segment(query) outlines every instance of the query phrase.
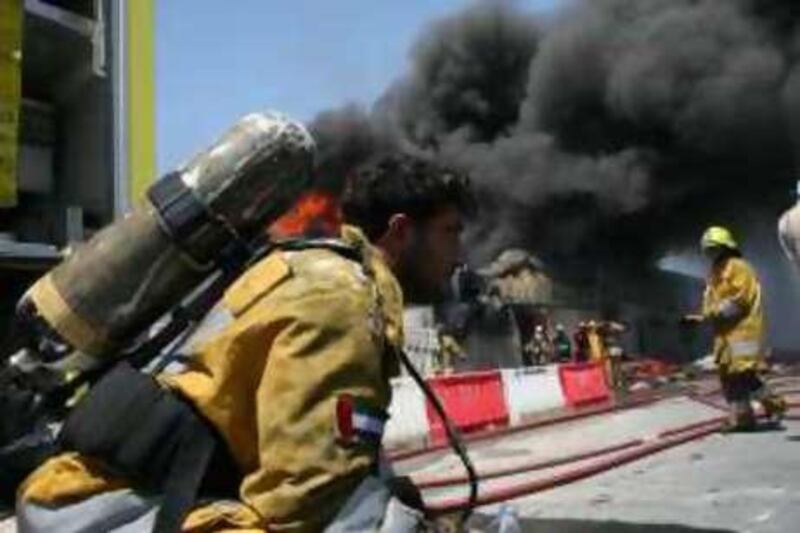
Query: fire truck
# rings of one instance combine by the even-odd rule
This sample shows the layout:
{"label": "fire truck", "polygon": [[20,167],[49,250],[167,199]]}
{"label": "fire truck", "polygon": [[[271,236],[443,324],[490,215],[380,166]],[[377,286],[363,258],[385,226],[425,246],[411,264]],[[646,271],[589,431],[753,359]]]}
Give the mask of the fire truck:
{"label": "fire truck", "polygon": [[68,245],[81,241],[125,211],[155,176],[154,99],[154,2],[150,0],[3,0],[0,4],[0,336],[6,333],[13,306],[25,287],[59,258]]}

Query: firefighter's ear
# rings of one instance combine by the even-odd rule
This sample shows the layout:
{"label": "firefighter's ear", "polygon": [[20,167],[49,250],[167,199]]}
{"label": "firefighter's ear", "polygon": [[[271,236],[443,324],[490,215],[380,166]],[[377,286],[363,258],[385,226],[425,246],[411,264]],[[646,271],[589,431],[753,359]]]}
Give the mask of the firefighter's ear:
{"label": "firefighter's ear", "polygon": [[399,213],[391,216],[388,222],[386,231],[379,241],[389,244],[393,247],[402,246],[408,243],[411,239],[413,229],[411,219],[405,214]]}
{"label": "firefighter's ear", "polygon": [[413,225],[411,219],[405,214],[400,213],[392,215],[388,222],[386,231],[376,242],[377,245],[392,256],[398,258],[402,256],[409,246],[413,238]]}
{"label": "firefighter's ear", "polygon": [[391,217],[388,224],[388,228],[387,232],[392,233],[396,239],[402,242],[409,240],[411,236],[412,228],[412,223],[408,215],[400,213],[402,214],[396,214]]}

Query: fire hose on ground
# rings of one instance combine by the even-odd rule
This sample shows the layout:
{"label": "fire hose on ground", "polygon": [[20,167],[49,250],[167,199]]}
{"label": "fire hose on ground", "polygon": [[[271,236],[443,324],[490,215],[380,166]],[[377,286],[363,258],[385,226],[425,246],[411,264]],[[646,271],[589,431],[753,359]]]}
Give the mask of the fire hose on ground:
{"label": "fire hose on ground", "polygon": [[[662,431],[654,439],[638,438],[613,445],[551,459],[525,463],[510,467],[479,471],[478,476],[481,481],[496,478],[509,476],[576,463],[599,457],[607,457],[596,462],[570,469],[552,476],[519,483],[479,494],[476,505],[487,505],[537,493],[584,479],[596,475],[667,449],[702,438],[719,431],[728,416],[719,416],[705,420]],[[431,489],[464,484],[467,480],[464,475],[446,475],[420,479],[416,482],[420,489]],[[433,514],[448,514],[460,509],[467,503],[464,497],[456,497],[429,503],[428,508]],[[711,407],[721,410],[726,408],[703,395],[689,397]],[[788,415],[783,418],[787,420],[800,420],[800,415]],[[789,407],[800,407],[798,403],[790,403]]]}
{"label": "fire hose on ground", "polygon": [[[480,506],[492,504],[532,494],[564,485],[590,477],[684,443],[696,440],[719,431],[722,425],[722,417],[708,420],[702,425],[692,424],[683,428],[674,428],[668,433],[663,433],[654,441],[645,443],[616,455],[548,477],[520,483],[479,494],[476,504]],[[459,510],[467,504],[467,498],[457,497],[434,502],[427,505],[430,512],[438,514],[448,514]]]}
{"label": "fire hose on ground", "polygon": [[[624,403],[615,402],[603,404],[599,406],[587,408],[553,417],[535,421],[517,426],[479,432],[463,438],[465,443],[474,443],[550,426],[572,422],[582,419],[625,410],[646,406],[671,396],[667,394],[648,394]],[[395,452],[388,455],[388,459],[393,462],[397,462],[443,451],[450,448],[447,443],[442,443],[415,449]]]}
{"label": "fire hose on ground", "polygon": [[[484,480],[557,467],[627,450],[646,444],[650,439],[642,437],[625,441],[621,443],[566,455],[556,458],[524,463],[510,467],[479,471],[479,479]],[[433,476],[415,479],[416,486],[421,489],[438,488],[463,484],[468,480],[464,475],[446,475],[444,476]],[[666,430],[657,434],[656,439],[671,437],[697,429],[705,428],[709,426],[723,422],[726,417],[722,416]]]}

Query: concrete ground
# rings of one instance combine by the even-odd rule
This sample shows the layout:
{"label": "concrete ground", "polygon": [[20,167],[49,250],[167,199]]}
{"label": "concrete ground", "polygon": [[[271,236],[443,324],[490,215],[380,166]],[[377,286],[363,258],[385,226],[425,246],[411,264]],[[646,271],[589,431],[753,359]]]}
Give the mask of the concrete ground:
{"label": "concrete ground", "polygon": [[[710,531],[761,532],[794,532],[800,530],[800,422],[786,422],[783,426],[753,433],[716,434],[658,453],[585,480],[507,502],[518,513],[523,531],[548,532],[687,532]],[[720,414],[687,400],[672,399],[653,406],[589,420],[582,429],[580,422],[517,440],[502,439],[486,443],[472,454],[478,468],[519,463],[526,447],[538,459],[547,443],[560,454],[571,453],[575,439],[608,441],[652,434],[669,425],[680,425]],[[546,477],[588,462],[492,480],[482,484],[482,492],[525,481]],[[499,510],[500,504],[477,509],[472,525],[476,531],[498,531],[488,525]],[[466,494],[463,488],[426,491],[427,499]],[[433,458],[430,465],[415,465],[414,471],[429,474],[445,464],[443,458]]]}
{"label": "concrete ground", "polygon": [[[513,501],[521,516],[532,520],[526,521],[530,531],[651,531],[656,524],[677,531],[792,532],[800,529],[800,423],[788,422],[783,431],[767,431],[748,434],[714,435],[667,450],[584,481]],[[480,511],[490,515],[498,512],[495,506]]]}
{"label": "concrete ground", "polygon": [[[686,398],[673,398],[650,405],[579,419],[573,422],[533,429],[509,435],[500,439],[486,440],[470,443],[468,447],[472,460],[480,468],[508,467],[523,462],[546,460],[599,447],[611,446],[632,438],[651,437],[664,430],[709,419],[720,415],[718,410]],[[458,460],[448,449],[442,452],[400,462],[394,466],[399,473],[421,475],[462,472],[463,468]]]}

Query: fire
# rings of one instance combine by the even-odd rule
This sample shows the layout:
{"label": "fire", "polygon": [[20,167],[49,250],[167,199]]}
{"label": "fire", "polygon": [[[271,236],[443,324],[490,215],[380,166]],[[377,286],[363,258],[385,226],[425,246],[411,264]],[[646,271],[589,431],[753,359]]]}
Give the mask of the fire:
{"label": "fire", "polygon": [[286,238],[302,236],[309,237],[333,237],[339,235],[342,223],[342,213],[338,199],[330,193],[319,191],[311,191],[301,196],[293,207],[285,214],[270,226],[269,233],[273,238]]}

